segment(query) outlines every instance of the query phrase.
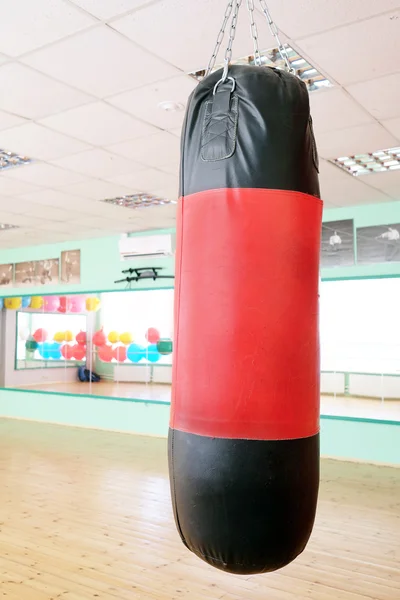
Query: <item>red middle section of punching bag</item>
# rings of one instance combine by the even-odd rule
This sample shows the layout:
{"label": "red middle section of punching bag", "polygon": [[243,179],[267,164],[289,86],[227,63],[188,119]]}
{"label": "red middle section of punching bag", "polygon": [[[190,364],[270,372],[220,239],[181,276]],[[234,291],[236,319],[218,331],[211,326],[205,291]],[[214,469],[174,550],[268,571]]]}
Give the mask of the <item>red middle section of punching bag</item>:
{"label": "red middle section of punching bag", "polygon": [[257,189],[217,189],[186,196],[180,200],[177,221],[175,332],[173,386],[171,427],[186,432],[212,437],[244,439],[294,439],[315,435],[319,430],[319,366],[318,295],[320,236],[322,202],[317,198],[299,192]]}

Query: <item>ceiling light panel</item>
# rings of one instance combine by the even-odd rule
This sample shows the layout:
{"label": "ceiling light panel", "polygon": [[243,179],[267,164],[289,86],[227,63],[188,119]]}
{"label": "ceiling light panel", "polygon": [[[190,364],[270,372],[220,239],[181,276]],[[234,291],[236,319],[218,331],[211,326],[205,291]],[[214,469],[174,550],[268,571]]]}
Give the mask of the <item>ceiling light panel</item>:
{"label": "ceiling light panel", "polygon": [[[304,58],[289,46],[285,46],[287,51],[290,64],[295,71],[297,76],[306,84],[309,91],[315,91],[319,89],[333,86],[333,84]],[[262,66],[278,68],[284,70],[285,64],[279,52],[278,48],[271,49],[260,51],[261,56]],[[249,55],[232,61],[231,65],[255,65],[255,60],[254,55]],[[200,82],[204,77],[206,70],[205,69],[190,73],[188,74]],[[214,66],[213,72],[223,67],[223,63]]]}
{"label": "ceiling light panel", "polygon": [[388,172],[400,169],[400,146],[397,147],[381,150],[371,153],[352,155],[354,156],[345,156],[334,159],[331,162],[342,169],[354,176],[361,176],[375,173]]}
{"label": "ceiling light panel", "polygon": [[9,224],[0,223],[0,231],[11,230],[11,229],[15,229],[19,228],[19,227],[15,225]]}
{"label": "ceiling light panel", "polygon": [[144,193],[138,193],[136,194],[129,195],[108,199],[102,200],[102,202],[109,204],[131,209],[141,209],[150,207],[159,206],[170,204],[176,204],[176,202],[163,198]]}
{"label": "ceiling light panel", "polygon": [[4,171],[4,170],[29,164],[31,163],[31,159],[25,156],[21,155],[1,149],[0,150],[0,171]]}

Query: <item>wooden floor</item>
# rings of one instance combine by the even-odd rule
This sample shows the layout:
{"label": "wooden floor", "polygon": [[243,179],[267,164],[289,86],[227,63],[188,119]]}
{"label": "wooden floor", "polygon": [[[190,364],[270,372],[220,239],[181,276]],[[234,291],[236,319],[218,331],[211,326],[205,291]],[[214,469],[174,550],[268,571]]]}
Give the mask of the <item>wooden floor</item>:
{"label": "wooden floor", "polygon": [[9,600],[83,600],[95,598],[106,600],[207,600],[400,600],[400,469],[327,461],[322,462],[322,480],[318,514],[314,532],[306,550],[294,563],[274,574],[246,577],[228,575],[211,568],[187,551],[180,541],[173,522],[170,503],[165,440],[0,419],[0,597]]}
{"label": "wooden floor", "polygon": [[[31,389],[37,391],[64,393],[79,395],[94,395],[118,398],[126,398],[170,402],[171,398],[171,386],[167,384],[143,383],[102,381],[97,383],[83,383],[76,381],[60,382],[26,385],[22,389]],[[351,397],[321,395],[321,415],[335,415],[377,419],[400,420],[400,400],[386,400]]]}

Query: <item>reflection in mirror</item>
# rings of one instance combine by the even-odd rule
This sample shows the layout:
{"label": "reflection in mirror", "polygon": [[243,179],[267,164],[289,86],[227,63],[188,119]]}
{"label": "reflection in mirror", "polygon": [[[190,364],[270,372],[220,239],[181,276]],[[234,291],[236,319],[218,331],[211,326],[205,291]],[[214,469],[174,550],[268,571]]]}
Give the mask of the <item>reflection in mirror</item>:
{"label": "reflection in mirror", "polygon": [[[135,290],[82,295],[11,298],[4,302],[1,331],[3,354],[1,373],[3,387],[44,392],[139,400],[170,403],[171,394],[173,347],[173,289]],[[400,292],[400,278],[358,280],[324,281],[320,286],[321,396],[321,414],[373,419],[400,420],[400,322],[398,315]],[[198,350],[194,341],[193,347],[194,359]],[[227,348],[234,346],[227,339]]]}
{"label": "reflection in mirror", "polygon": [[3,337],[5,341],[6,358],[3,368],[4,387],[67,394],[90,394],[103,397],[170,402],[172,373],[173,303],[173,289],[157,289],[153,290],[134,290],[85,295],[34,297],[15,300],[10,308],[3,311]]}

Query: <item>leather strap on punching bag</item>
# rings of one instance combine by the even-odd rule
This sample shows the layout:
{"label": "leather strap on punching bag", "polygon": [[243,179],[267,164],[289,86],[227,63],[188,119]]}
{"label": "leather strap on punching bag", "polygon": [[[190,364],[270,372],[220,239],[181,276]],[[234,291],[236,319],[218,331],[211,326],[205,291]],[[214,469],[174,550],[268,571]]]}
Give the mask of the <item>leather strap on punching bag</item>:
{"label": "leather strap on punching bag", "polygon": [[185,545],[206,562],[228,572],[243,574],[273,571],[289,563],[304,549],[313,527],[319,486],[319,375],[318,296],[319,257],[322,204],[319,198],[318,165],[310,116],[308,93],[305,84],[289,73],[275,69],[233,65],[228,73],[233,79],[217,86],[221,70],[203,79],[189,99],[182,139],[180,198],[177,223],[175,331],[172,403],[169,439],[169,460],[172,498],[177,528]]}

